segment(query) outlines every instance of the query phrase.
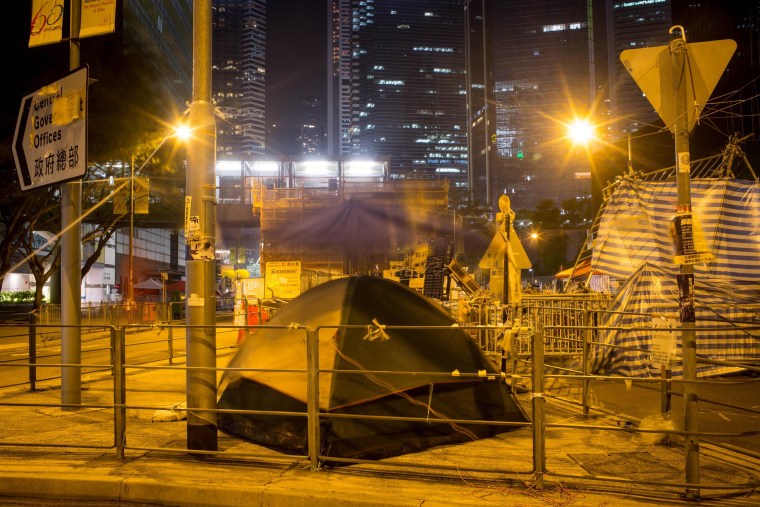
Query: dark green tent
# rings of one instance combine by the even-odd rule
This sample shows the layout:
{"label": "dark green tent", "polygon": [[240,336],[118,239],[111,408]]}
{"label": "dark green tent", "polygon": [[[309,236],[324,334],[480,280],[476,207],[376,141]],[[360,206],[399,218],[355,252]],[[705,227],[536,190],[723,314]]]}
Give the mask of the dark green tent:
{"label": "dark green tent", "polygon": [[[444,310],[425,297],[398,283],[377,277],[361,276],[334,280],[315,287],[284,306],[267,324],[287,326],[294,323],[319,330],[319,410],[326,414],[352,414],[425,418],[425,422],[325,417],[321,419],[322,456],[377,459],[416,451],[434,446],[486,437],[510,430],[509,426],[457,423],[452,420],[527,421],[525,415],[502,381],[498,371],[464,330],[458,328]],[[219,387],[219,409],[306,412],[307,374],[299,372],[249,371],[226,371]],[[303,330],[259,329],[250,333],[228,367],[268,370],[306,370],[306,335]],[[247,413],[219,413],[219,429],[288,454],[305,454],[307,447],[306,416],[288,416]],[[377,324],[388,326],[447,326],[443,329],[380,329]],[[369,370],[383,373],[351,373],[325,370]],[[337,329],[338,325],[356,325],[362,327]],[[413,375],[388,372],[419,372]],[[460,375],[481,373],[478,377]]]}

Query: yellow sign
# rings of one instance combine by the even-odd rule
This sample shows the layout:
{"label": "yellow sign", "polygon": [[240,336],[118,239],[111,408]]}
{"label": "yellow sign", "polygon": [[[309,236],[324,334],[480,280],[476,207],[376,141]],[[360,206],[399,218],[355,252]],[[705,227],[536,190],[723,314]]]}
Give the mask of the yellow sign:
{"label": "yellow sign", "polygon": [[[504,232],[500,230],[495,236],[481,260],[478,266],[482,269],[503,269],[504,256],[507,243]],[[510,227],[511,231],[509,241],[510,250],[509,255],[510,262],[518,269],[530,269],[532,265],[514,229]]]}
{"label": "yellow sign", "polygon": [[271,261],[266,263],[265,269],[266,289],[266,296],[287,299],[293,298],[301,294],[301,261],[283,261],[277,262]]}
{"label": "yellow sign", "polygon": [[32,0],[32,14],[30,36],[28,45],[31,47],[60,42],[62,39],[62,34],[64,15],[64,0]]}
{"label": "yellow sign", "polygon": [[[60,42],[62,41],[65,6],[65,0],[32,0],[32,14],[29,43],[29,47],[33,47]],[[69,3],[78,2],[80,11],[80,28],[78,36],[80,38],[112,33],[115,31],[116,9],[117,0],[73,0]],[[72,16],[70,12],[65,17]]]}
{"label": "yellow sign", "polygon": [[[149,178],[136,178],[134,182],[134,214],[149,214]],[[115,193],[113,197],[113,214],[120,215],[130,213],[130,202],[129,198],[130,194],[128,183],[123,189]]]}
{"label": "yellow sign", "polygon": [[116,6],[116,0],[82,0],[81,15],[81,24],[79,37],[85,37],[113,33],[115,30]]}
{"label": "yellow sign", "polygon": [[149,178],[136,178],[134,182],[134,214],[149,214]]}
{"label": "yellow sign", "polygon": [[675,132],[676,114],[675,105],[672,99],[676,84],[682,79],[686,79],[687,94],[692,104],[687,110],[689,131],[693,127],[737,47],[735,40],[722,40],[692,43],[688,44],[688,57],[685,64],[688,68],[675,70],[673,67],[670,46],[662,46],[623,50],[620,55],[621,62],[630,74],[671,132]]}

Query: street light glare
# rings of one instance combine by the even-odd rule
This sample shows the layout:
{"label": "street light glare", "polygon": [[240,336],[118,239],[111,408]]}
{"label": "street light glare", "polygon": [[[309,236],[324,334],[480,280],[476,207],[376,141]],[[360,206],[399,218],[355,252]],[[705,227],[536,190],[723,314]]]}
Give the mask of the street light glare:
{"label": "street light glare", "polygon": [[191,135],[191,129],[186,125],[179,125],[175,130],[175,134],[179,139],[184,140],[188,139]]}
{"label": "street light glare", "polygon": [[595,138],[594,131],[594,127],[587,120],[577,119],[568,125],[568,135],[575,144],[585,145]]}

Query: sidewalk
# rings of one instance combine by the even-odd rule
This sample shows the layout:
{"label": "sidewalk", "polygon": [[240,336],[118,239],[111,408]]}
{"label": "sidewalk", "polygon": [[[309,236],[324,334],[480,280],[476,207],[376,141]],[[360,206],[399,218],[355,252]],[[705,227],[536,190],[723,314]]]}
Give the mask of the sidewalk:
{"label": "sidewalk", "polygon": [[[60,404],[60,390],[53,385],[31,394],[20,389],[0,391],[0,404],[51,404],[47,406],[0,405],[0,496],[138,502],[180,506],[421,506],[581,506],[700,505],[741,506],[760,505],[760,491],[701,488],[701,501],[682,500],[683,488],[601,483],[597,481],[546,477],[542,491],[531,484],[532,434],[528,427],[479,441],[436,448],[379,462],[375,465],[353,465],[312,471],[307,460],[279,454],[220,432],[218,457],[197,458],[180,451],[185,447],[186,421],[153,422],[172,412],[158,411],[184,402],[185,371],[176,367],[165,369],[129,369],[127,379],[127,448],[124,461],[117,459],[115,448],[62,448],[54,445],[83,445],[109,447],[113,445],[113,409],[112,380],[102,373],[83,382],[82,410],[63,411],[53,405]],[[554,474],[616,476],[643,482],[684,482],[684,452],[679,446],[653,445],[632,432],[547,428],[547,469]],[[701,446],[701,483],[726,486],[752,483],[760,486],[760,462],[707,446]],[[576,409],[550,402],[547,407],[547,423],[584,423],[615,426],[616,419],[605,415],[585,422]],[[520,395],[521,404],[530,411],[530,395]],[[498,468],[504,472],[497,474],[466,469]],[[229,361],[229,354],[218,359],[221,367]],[[27,443],[40,446],[7,445]]]}

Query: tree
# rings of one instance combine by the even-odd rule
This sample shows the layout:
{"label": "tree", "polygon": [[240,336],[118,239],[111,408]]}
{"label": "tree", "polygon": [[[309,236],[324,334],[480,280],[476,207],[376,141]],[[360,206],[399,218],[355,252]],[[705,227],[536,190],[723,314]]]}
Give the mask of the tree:
{"label": "tree", "polygon": [[553,200],[546,199],[539,202],[532,214],[533,227],[537,229],[559,229],[562,225],[561,211]]}
{"label": "tree", "polygon": [[[0,240],[0,285],[8,272],[17,264],[23,261],[26,256],[35,249],[29,247],[33,241],[33,232],[43,227],[49,217],[52,210],[59,206],[60,195],[57,187],[48,187],[22,192],[18,184],[15,166],[9,152],[2,151],[0,157],[0,177],[8,183],[0,185],[0,224],[2,236]],[[57,250],[57,243],[52,245],[52,250]],[[60,226],[56,225],[55,230]]]}
{"label": "tree", "polygon": [[[88,143],[88,169],[83,186],[83,212],[85,221],[92,225],[83,236],[83,242],[94,244],[92,254],[85,259],[82,268],[83,278],[97,260],[106,244],[118,228],[127,225],[128,215],[113,216],[111,206],[106,204],[112,189],[103,184],[87,183],[94,179],[108,178],[110,172],[102,170],[113,161],[130,161],[133,155],[138,162],[144,161],[156,148],[168,131],[167,124],[179,117],[171,91],[165,88],[159,74],[163,70],[154,66],[152,60],[131,50],[116,37],[102,37],[95,53],[82,57],[91,67],[91,77],[97,81],[89,88],[88,113],[89,128]],[[60,262],[58,249],[60,205],[59,186],[53,186],[22,193],[19,187],[11,149],[13,130],[5,132],[0,153],[0,174],[6,183],[0,187],[0,283],[7,272],[23,257],[20,252],[34,252],[34,231],[45,230],[57,238],[45,254],[31,255],[26,261],[37,281],[41,299],[41,288],[57,268]],[[153,156],[145,172],[153,177],[152,182],[164,198],[159,212],[166,222],[179,223],[182,211],[179,202],[181,191],[178,181],[182,172],[182,166],[173,162],[172,153],[164,150]],[[36,80],[24,94],[66,74],[61,72],[54,76]],[[114,177],[125,176],[114,171]]]}
{"label": "tree", "polygon": [[587,198],[582,199],[577,198],[573,199],[569,199],[562,202],[562,209],[564,213],[562,224],[563,227],[582,227],[588,224],[588,220],[592,220],[591,199]]}

